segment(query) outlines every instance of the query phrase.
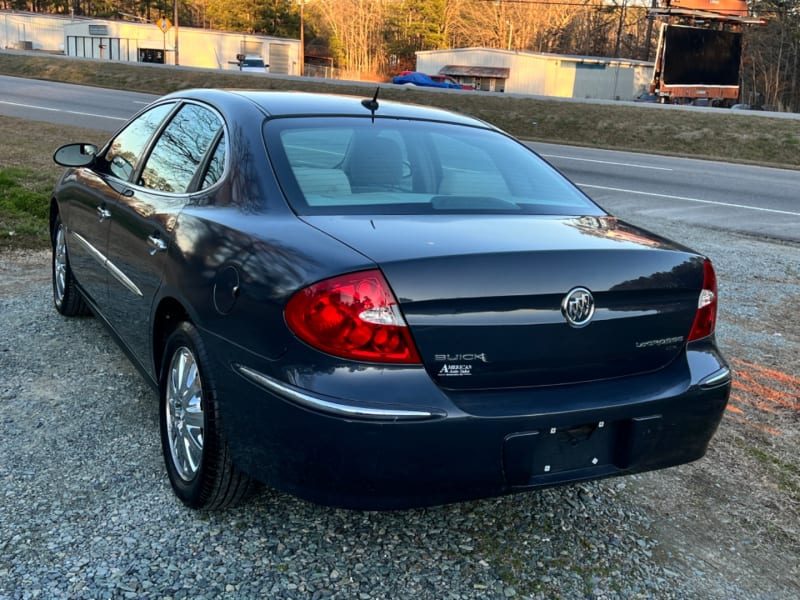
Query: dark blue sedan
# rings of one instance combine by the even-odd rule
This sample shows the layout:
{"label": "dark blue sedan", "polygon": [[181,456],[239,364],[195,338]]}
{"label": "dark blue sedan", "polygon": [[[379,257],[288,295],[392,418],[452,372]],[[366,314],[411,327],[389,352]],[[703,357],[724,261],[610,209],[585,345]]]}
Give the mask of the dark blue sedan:
{"label": "dark blue sedan", "polygon": [[347,507],[387,509],[445,503],[678,465],[702,457],[723,413],[731,386],[731,374],[714,341],[717,301],[715,274],[709,260],[686,248],[625,223],[606,213],[526,146],[482,121],[434,109],[361,98],[286,93],[195,90],[165,96],[140,112],[103,146],[72,144],[57,149],[54,159],[67,168],[54,192],[51,207],[54,307],[65,316],[95,313],[159,394],[161,435],[167,473],[178,498],[195,509],[221,508],[241,500],[260,482],[317,502]]}

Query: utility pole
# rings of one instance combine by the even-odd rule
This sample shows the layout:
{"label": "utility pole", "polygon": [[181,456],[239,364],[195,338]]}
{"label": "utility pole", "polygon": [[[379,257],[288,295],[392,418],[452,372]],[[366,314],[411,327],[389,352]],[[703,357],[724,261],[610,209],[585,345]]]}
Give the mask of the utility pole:
{"label": "utility pole", "polygon": [[178,66],[179,64],[179,52],[178,45],[179,47],[178,24],[178,4],[179,0],[174,0],[174,53],[175,65]]}
{"label": "utility pole", "polygon": [[622,33],[624,24],[627,4],[627,0],[622,0],[622,4],[620,9],[618,26],[617,31],[614,55],[615,59],[619,57],[621,38]]}
{"label": "utility pole", "polygon": [[[650,54],[652,41],[652,36],[654,21],[654,17],[650,14],[648,14],[647,19],[647,26],[643,60],[649,61]],[[657,8],[657,0],[652,0],[651,8],[653,9]]]}
{"label": "utility pole", "polygon": [[304,60],[305,56],[304,49],[304,8],[305,0],[299,0],[300,4],[300,34],[299,57],[299,75],[302,76],[304,75]]}

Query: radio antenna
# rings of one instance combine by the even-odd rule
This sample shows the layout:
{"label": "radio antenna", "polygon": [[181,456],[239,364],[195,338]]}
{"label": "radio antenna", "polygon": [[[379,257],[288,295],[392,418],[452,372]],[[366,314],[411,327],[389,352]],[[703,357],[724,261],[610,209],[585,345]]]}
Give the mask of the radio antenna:
{"label": "radio antenna", "polygon": [[380,91],[380,87],[377,87],[374,96],[370,99],[364,99],[360,102],[364,107],[371,111],[372,118],[372,122],[374,122],[375,113],[379,107],[379,104],[377,100]]}

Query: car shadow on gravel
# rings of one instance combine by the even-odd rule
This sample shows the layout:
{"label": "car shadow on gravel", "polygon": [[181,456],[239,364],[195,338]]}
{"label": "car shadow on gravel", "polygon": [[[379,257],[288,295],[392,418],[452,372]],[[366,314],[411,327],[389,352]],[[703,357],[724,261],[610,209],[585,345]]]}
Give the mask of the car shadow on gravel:
{"label": "car shadow on gravel", "polygon": [[173,496],[163,469],[158,430],[157,399],[99,323],[92,318],[63,319],[52,310],[46,256],[39,256],[18,271],[0,292],[0,327],[9,334],[0,342],[0,401],[4,410],[0,423],[0,471],[4,500],[0,508],[0,598],[16,597],[23,588],[44,597],[172,596],[204,594],[207,598],[234,593],[240,597],[446,597],[509,597],[517,595],[574,596],[628,590],[647,597],[669,587],[661,568],[651,560],[654,541],[645,535],[646,519],[616,502],[624,480],[578,485],[496,499],[412,511],[366,512],[329,509],[266,489],[242,507],[222,513],[198,513],[185,508]]}
{"label": "car shadow on gravel", "polygon": [[314,505],[266,488],[242,507],[219,513],[199,513],[185,508],[171,493],[161,457],[156,397],[95,319],[62,319],[51,307],[47,256],[41,255],[12,268],[3,262],[4,284],[0,289],[0,423],[0,597],[118,597],[427,598],[589,597],[600,598],[788,597],[797,595],[797,507],[764,466],[785,473],[772,460],[747,449],[763,449],[765,432],[727,418],[707,457],[693,464],[660,472],[544,490],[500,498],[418,510],[385,512],[346,511]]}

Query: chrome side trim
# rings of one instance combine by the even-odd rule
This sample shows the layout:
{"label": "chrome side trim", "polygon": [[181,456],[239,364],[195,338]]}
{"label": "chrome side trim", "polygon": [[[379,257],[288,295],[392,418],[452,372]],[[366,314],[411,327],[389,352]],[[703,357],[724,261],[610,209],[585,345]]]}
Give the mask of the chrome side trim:
{"label": "chrome side trim", "polygon": [[84,248],[92,257],[94,259],[105,268],[107,261],[107,257],[103,254],[82,236],[70,230],[70,233],[75,240],[81,244]]}
{"label": "chrome side trim", "polygon": [[239,364],[233,364],[234,368],[244,377],[259,386],[289,401],[301,406],[340,417],[375,420],[418,420],[438,418],[445,415],[427,411],[371,408],[347,405],[327,400],[300,390],[299,388],[283,383],[250,368]]}
{"label": "chrome side trim", "polygon": [[70,233],[76,241],[80,243],[95,260],[100,264],[116,279],[127,289],[139,297],[143,297],[143,294],[136,284],[131,280],[102,253],[80,234],[70,231]]}
{"label": "chrome side trim", "polygon": [[702,388],[709,388],[718,386],[725,383],[730,382],[732,378],[730,369],[726,367],[723,367],[700,381],[698,385]]}
{"label": "chrome side trim", "polygon": [[143,294],[139,288],[115,265],[111,262],[107,260],[106,267],[110,274],[122,284],[126,288],[134,294],[143,298]]}

